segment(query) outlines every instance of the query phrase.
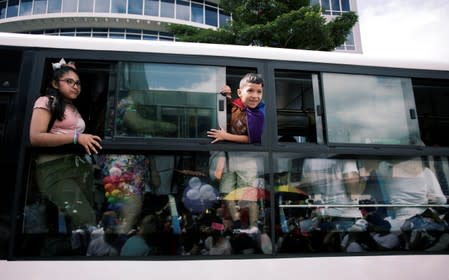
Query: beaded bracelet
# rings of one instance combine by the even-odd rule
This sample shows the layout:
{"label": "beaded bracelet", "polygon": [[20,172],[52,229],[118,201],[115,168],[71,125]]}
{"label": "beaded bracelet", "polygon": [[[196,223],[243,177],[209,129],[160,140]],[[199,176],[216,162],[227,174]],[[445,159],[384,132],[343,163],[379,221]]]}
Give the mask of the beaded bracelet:
{"label": "beaded bracelet", "polygon": [[77,144],[78,142],[78,136],[79,136],[76,130],[75,130],[73,138],[73,144]]}

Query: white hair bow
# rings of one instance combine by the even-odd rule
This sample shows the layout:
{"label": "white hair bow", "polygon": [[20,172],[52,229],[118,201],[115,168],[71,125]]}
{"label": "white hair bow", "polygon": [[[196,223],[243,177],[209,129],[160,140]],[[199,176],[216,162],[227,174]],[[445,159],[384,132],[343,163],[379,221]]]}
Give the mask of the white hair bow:
{"label": "white hair bow", "polygon": [[52,63],[52,66],[53,70],[60,69],[61,67],[62,66],[67,64],[65,60],[64,61],[64,57],[63,59],[62,57],[60,61],[56,63]]}

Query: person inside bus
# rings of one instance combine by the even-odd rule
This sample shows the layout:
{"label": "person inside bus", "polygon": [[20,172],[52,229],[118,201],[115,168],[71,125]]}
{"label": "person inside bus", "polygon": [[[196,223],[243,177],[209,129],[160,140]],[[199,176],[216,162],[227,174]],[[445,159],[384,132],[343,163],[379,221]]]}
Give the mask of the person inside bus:
{"label": "person inside bus", "polygon": [[[84,133],[85,123],[73,102],[81,93],[81,83],[74,63],[66,63],[63,59],[59,62],[53,64],[53,75],[44,96],[40,96],[34,104],[29,133],[30,142],[32,146],[41,147],[54,147],[70,144],[81,145],[87,154],[96,154],[102,149],[100,136]],[[96,216],[91,204],[93,183],[93,167],[86,158],[73,154],[42,154],[36,157],[36,182],[41,192],[47,196],[49,200],[57,206],[61,212],[65,211],[70,218],[72,228],[96,224]]]}
{"label": "person inside bus", "polygon": [[128,238],[121,249],[120,256],[135,256],[146,256],[158,254],[160,253],[160,244],[158,244],[159,238],[161,231],[161,221],[157,215],[149,214],[142,218],[142,220],[140,221],[137,233]]}
{"label": "person inside bus", "polygon": [[333,207],[330,205],[346,205],[358,204],[358,199],[363,192],[364,186],[360,181],[359,171],[356,161],[343,159],[314,158],[304,159],[301,184],[308,187],[308,192],[315,204],[322,204],[331,206],[324,208],[317,208],[314,214],[323,218],[329,218],[334,229],[343,232],[348,230],[362,215],[359,209],[355,207]]}
{"label": "person inside bus", "polygon": [[[216,129],[211,129],[207,132],[207,136],[213,139],[211,143],[215,143],[221,141],[229,141],[239,143],[260,143],[264,125],[265,113],[265,106],[262,101],[264,81],[260,75],[252,73],[248,73],[241,79],[237,93],[239,98],[231,100],[232,91],[230,87],[226,85],[222,88],[221,94],[225,95],[228,101],[232,101],[231,117],[228,123],[229,132],[222,128]],[[240,152],[227,152],[225,156],[221,156],[216,166],[223,168],[223,172],[219,171],[215,172],[217,174],[216,178],[220,180],[220,193],[227,194],[240,187],[259,187],[260,181],[258,178],[261,162],[253,155]],[[237,208],[236,201],[232,200],[227,200],[227,205],[236,229],[240,229],[242,226]],[[248,203],[250,215],[248,228],[257,229],[258,206],[255,200]],[[226,164],[222,163],[226,160]]]}
{"label": "person inside bus", "polygon": [[376,171],[379,186],[384,196],[385,203],[398,205],[398,207],[387,209],[387,220],[392,224],[392,231],[398,232],[406,219],[410,218],[425,211],[428,207],[406,206],[410,205],[446,204],[447,200],[433,171],[429,168],[424,166],[421,158],[414,158],[406,160],[400,160],[380,161]]}
{"label": "person inside bus", "polygon": [[118,229],[120,222],[115,211],[107,211],[103,213],[102,218],[99,225],[100,227],[91,232],[90,240],[87,249],[86,256],[118,256],[122,246],[126,239],[125,235],[119,233]]}

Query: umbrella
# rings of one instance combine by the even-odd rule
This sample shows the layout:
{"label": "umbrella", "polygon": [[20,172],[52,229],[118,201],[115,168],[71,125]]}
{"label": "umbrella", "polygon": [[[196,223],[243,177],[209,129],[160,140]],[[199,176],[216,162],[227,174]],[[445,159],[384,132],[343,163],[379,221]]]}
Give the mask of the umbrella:
{"label": "umbrella", "polygon": [[284,199],[301,200],[307,199],[308,197],[308,195],[302,190],[296,187],[294,187],[290,185],[280,185],[275,187],[275,191],[278,193],[283,193],[283,195]]}
{"label": "umbrella", "polygon": [[301,189],[294,187],[290,185],[278,185],[280,186],[276,186],[275,190],[277,191],[275,192],[287,192],[291,193],[306,194]]}
{"label": "umbrella", "polygon": [[236,200],[253,201],[264,200],[269,198],[269,192],[263,188],[253,187],[240,187],[227,194],[223,199],[226,200]]}

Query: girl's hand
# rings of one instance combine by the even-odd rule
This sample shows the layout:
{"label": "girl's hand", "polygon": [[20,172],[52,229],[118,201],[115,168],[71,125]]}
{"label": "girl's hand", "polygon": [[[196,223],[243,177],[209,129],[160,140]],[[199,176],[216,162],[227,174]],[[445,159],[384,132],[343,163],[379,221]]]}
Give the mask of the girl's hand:
{"label": "girl's hand", "polygon": [[100,145],[101,139],[99,136],[88,134],[80,134],[78,137],[78,143],[83,146],[87,153],[90,155],[93,153],[98,154],[98,151],[102,149],[102,146]]}

